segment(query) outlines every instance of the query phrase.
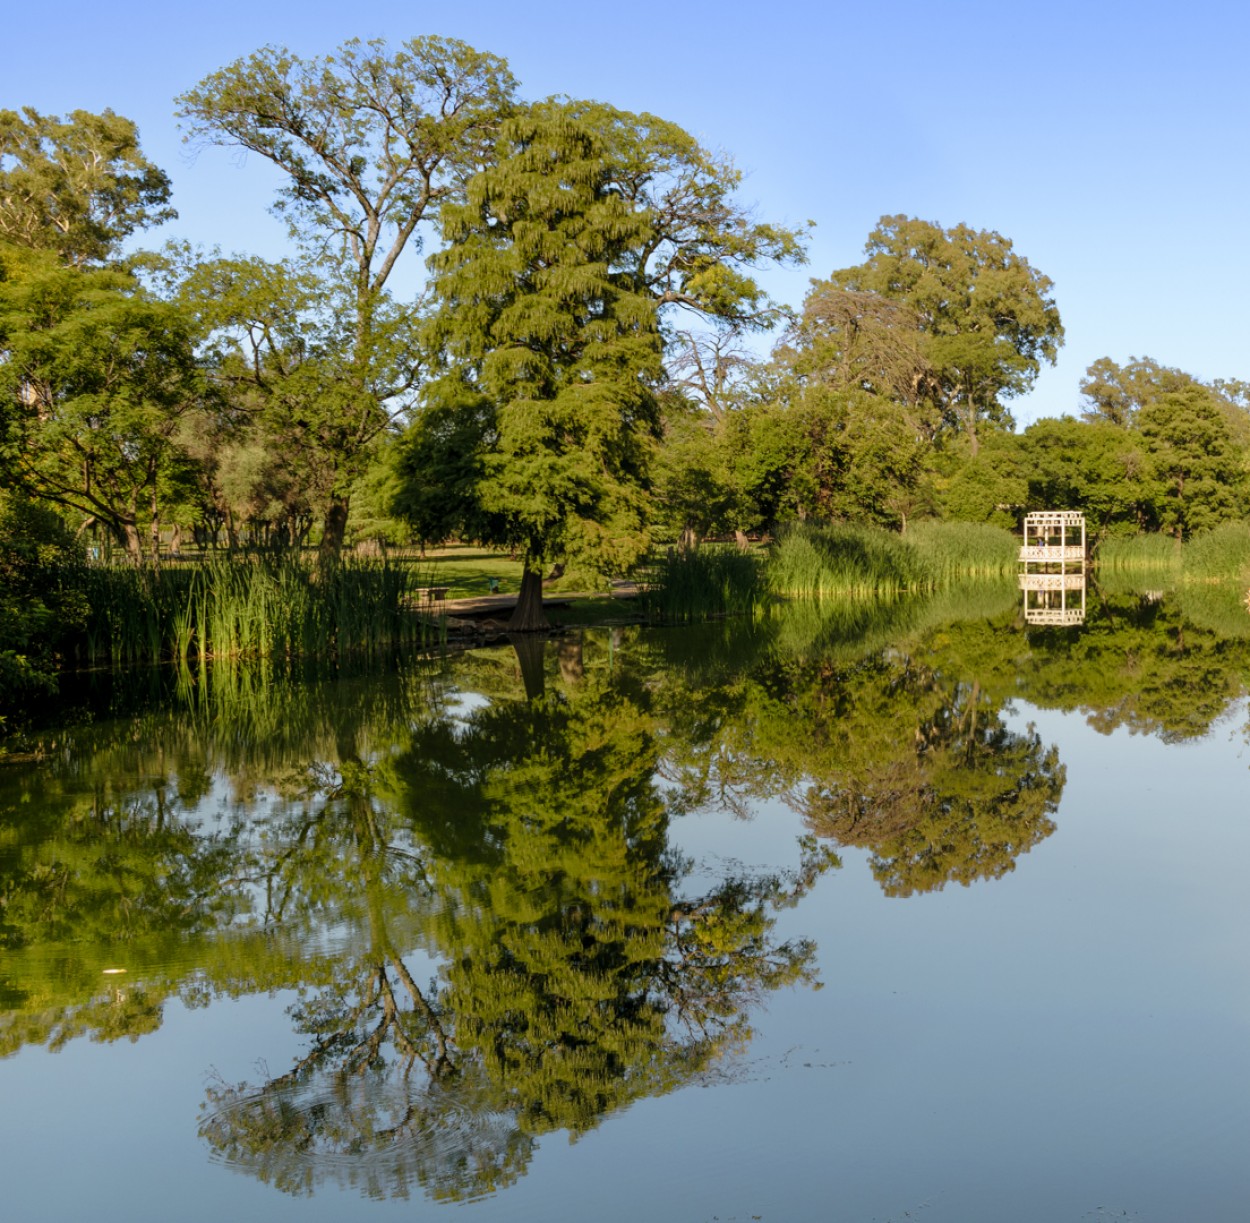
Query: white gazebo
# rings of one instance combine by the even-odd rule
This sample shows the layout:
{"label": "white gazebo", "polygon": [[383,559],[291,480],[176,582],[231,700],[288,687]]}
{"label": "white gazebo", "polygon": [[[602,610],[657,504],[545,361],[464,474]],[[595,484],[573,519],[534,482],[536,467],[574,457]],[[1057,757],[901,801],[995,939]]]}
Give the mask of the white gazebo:
{"label": "white gazebo", "polygon": [[1027,623],[1065,625],[1083,623],[1085,616],[1085,583],[1086,531],[1083,513],[1075,511],[1042,511],[1026,515],[1020,556],[1020,585],[1024,598],[1024,613]]}

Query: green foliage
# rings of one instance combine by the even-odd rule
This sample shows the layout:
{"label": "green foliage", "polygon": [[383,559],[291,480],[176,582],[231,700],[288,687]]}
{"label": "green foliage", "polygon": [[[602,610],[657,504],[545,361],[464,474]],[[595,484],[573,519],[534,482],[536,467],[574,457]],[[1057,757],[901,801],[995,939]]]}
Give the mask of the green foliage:
{"label": "green foliage", "polygon": [[1196,386],[1162,395],[1146,404],[1138,414],[1138,425],[1149,452],[1157,486],[1156,510],[1161,528],[1182,538],[1211,528],[1225,520],[1243,516],[1246,506],[1247,474],[1219,404],[1207,388]]}
{"label": "green foliage", "polygon": [[780,411],[777,427],[790,434],[790,493],[788,510],[801,516],[868,523],[896,529],[904,525],[922,499],[921,487],[928,444],[908,413],[881,397],[858,391],[833,391],[821,386],[805,387],[793,403]]}
{"label": "green foliage", "polygon": [[734,547],[707,545],[694,550],[670,550],[647,569],[645,588],[638,598],[641,608],[649,618],[669,623],[686,623],[729,615],[751,615],[761,603],[765,593],[761,560],[757,555]]}
{"label": "green foliage", "polygon": [[[772,308],[749,271],[758,263],[801,259],[799,235],[753,221],[730,198],[740,178],[727,162],[710,154],[674,124],[592,103],[551,101],[527,108],[505,122],[493,162],[467,184],[467,203],[443,208],[445,250],[432,258],[439,309],[428,332],[442,370],[408,439],[405,469],[412,491],[399,502],[425,539],[452,533],[525,551],[527,572],[535,574],[545,560],[568,557],[602,571],[619,572],[646,554],[649,544],[647,491],[652,444],[659,425],[657,390],[663,378],[660,309],[676,303],[710,317],[748,325],[765,322]],[[533,581],[526,585],[514,624],[538,622]]]}
{"label": "green foliage", "polygon": [[371,292],[380,289],[407,242],[432,205],[454,189],[455,179],[489,147],[500,114],[507,111],[515,84],[504,61],[453,39],[417,36],[393,51],[381,40],[348,40],[331,55],[304,60],[284,47],[268,46],[212,74],[177,100],[191,139],[235,145],[271,161],[285,176],[276,211],[288,218],[296,235],[308,243],[348,244]]}
{"label": "green foliage", "polygon": [[1018,530],[1022,513],[1029,499],[1029,488],[1020,439],[1013,433],[995,432],[984,435],[974,455],[965,447],[950,447],[942,457],[943,477],[940,482],[940,499],[943,516],[961,522],[990,524],[1003,529]]}
{"label": "green foliage", "polygon": [[0,398],[11,421],[6,442],[12,477],[36,495],[103,522],[136,561],[141,551],[140,523],[159,518],[161,494],[176,484],[189,459],[178,440],[183,421],[202,407],[202,388],[187,318],[176,307],[146,295],[132,277],[115,271],[60,267],[42,253],[28,254],[0,247]]}
{"label": "green foliage", "polygon": [[1080,509],[1086,516],[1088,532],[1096,539],[1110,533],[1135,530],[1152,521],[1154,510],[1149,456],[1139,434],[1101,419],[1086,423],[1066,417],[1055,420],[1040,420],[1029,427],[1019,440],[1021,463],[1028,484],[1027,511],[1069,508]]}
{"label": "green foliage", "polygon": [[837,391],[859,390],[907,408],[922,410],[917,418],[923,420],[927,387],[936,374],[927,355],[923,315],[908,302],[880,289],[843,288],[838,282],[850,272],[825,280],[815,280],[805,300],[801,318],[787,335],[781,354],[785,365],[801,378]]}
{"label": "green foliage", "polygon": [[[1049,279],[1031,266],[1002,235],[959,224],[946,231],[936,224],[899,215],[882,218],[866,243],[866,263],[835,272],[816,292],[825,296],[836,290],[875,295],[906,307],[898,313],[853,309],[831,319],[841,367],[862,385],[908,389],[913,398],[921,387],[947,425],[968,435],[975,453],[980,422],[1009,422],[1006,401],[1027,391],[1036,379],[1042,360],[1053,364],[1064,335]],[[918,328],[922,341],[917,345],[900,344],[896,338],[911,324]],[[876,347],[866,357],[857,351],[865,342]],[[874,314],[871,328],[860,322],[866,312]]]}
{"label": "green foliage", "polygon": [[[192,137],[241,147],[267,159],[285,175],[277,206],[304,250],[301,264],[272,267],[255,260],[215,260],[191,287],[218,339],[217,374],[236,393],[258,401],[264,433],[296,458],[300,475],[323,516],[322,549],[337,555],[346,533],[352,486],[361,475],[377,438],[410,409],[422,366],[414,308],[397,305],[386,289],[401,256],[418,240],[417,229],[444,202],[458,197],[464,179],[487,157],[501,118],[509,112],[515,84],[503,61],[452,39],[421,36],[393,51],[382,41],[349,40],[331,56],[305,60],[280,47],[267,47],[214,73],[178,100]],[[282,292],[283,281],[298,287],[295,295]]]}
{"label": "green foliage", "polygon": [[739,491],[728,441],[729,422],[719,421],[709,412],[682,397],[669,395],[662,402],[662,436],[651,465],[653,535],[670,544],[690,532],[697,538],[728,533],[741,526],[749,514]]}
{"label": "green foliage", "polygon": [[134,231],[172,219],[177,214],[168,205],[170,190],[169,178],[142,155],[135,124],[107,109],[98,115],[78,109],[63,119],[24,107],[21,112],[0,109],[0,240],[26,248],[53,251],[64,264],[102,263],[116,254],[120,243]]}
{"label": "green foliage", "polygon": [[[546,560],[565,558],[610,571],[623,571],[642,556],[648,545],[644,512],[647,442],[658,422],[653,388],[660,378],[660,340],[654,302],[620,268],[647,237],[649,217],[614,190],[623,167],[611,159],[613,124],[627,125],[631,118],[588,106],[550,103],[522,113],[505,124],[497,160],[469,183],[467,204],[443,210],[443,227],[450,246],[435,259],[435,292],[443,307],[431,327],[444,372],[431,391],[434,412],[419,419],[409,444],[408,469],[418,486],[427,470],[438,473],[443,504],[417,496],[404,505],[423,536],[458,525],[465,534],[524,550],[527,572],[536,574]],[[541,619],[541,609],[518,606],[518,614]]]}
{"label": "green foliage", "polygon": [[1181,370],[1163,366],[1149,357],[1138,358],[1130,357],[1128,364],[1122,367],[1107,356],[1090,363],[1080,385],[1081,394],[1087,403],[1081,415],[1088,422],[1102,422],[1121,429],[1134,427],[1143,406],[1163,395],[1183,391],[1196,385],[1198,380]]}
{"label": "green foliage", "polygon": [[54,689],[56,670],[63,652],[86,621],[88,606],[84,591],[87,576],[80,548],[57,516],[47,508],[32,503],[20,494],[0,488],[0,724],[38,694]]}

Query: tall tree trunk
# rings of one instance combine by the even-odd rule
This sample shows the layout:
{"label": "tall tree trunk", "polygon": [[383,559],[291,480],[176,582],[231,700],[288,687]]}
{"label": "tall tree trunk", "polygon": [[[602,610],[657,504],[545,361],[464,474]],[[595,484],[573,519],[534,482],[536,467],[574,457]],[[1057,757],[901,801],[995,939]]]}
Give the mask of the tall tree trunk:
{"label": "tall tree trunk", "polygon": [[973,460],[979,455],[979,440],[977,427],[978,415],[974,404],[970,401],[965,416],[965,429],[970,445],[970,455]]}
{"label": "tall tree trunk", "polygon": [[549,625],[542,605],[542,578],[540,569],[532,567],[531,562],[527,559],[523,573],[521,586],[517,604],[507,626],[509,631],[518,632],[540,631],[548,629]]}
{"label": "tall tree trunk", "polygon": [[153,489],[151,497],[151,525],[150,529],[151,547],[151,559],[154,567],[159,566],[160,560],[160,526],[159,509],[156,491]]}
{"label": "tall tree trunk", "polygon": [[325,512],[320,550],[322,558],[338,558],[344,541],[349,509],[349,500],[345,497],[332,497]]}
{"label": "tall tree trunk", "polygon": [[143,556],[143,543],[140,531],[136,523],[132,521],[123,521],[118,526],[118,532],[125,548],[128,561],[135,566],[141,565]]}

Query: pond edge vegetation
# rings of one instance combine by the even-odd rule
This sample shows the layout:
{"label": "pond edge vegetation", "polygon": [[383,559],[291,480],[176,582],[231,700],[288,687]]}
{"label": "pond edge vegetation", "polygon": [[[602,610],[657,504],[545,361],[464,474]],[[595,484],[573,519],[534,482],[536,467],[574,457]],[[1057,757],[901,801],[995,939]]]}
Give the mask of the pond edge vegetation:
{"label": "pond edge vegetation", "polygon": [[[381,558],[344,557],[332,562],[311,561],[294,552],[211,557],[203,562],[161,567],[88,565],[52,522],[29,520],[26,552],[8,557],[9,603],[19,602],[40,629],[0,655],[0,715],[56,689],[58,673],[78,667],[126,667],[167,663],[191,666],[217,659],[377,659],[447,641],[447,616],[420,604],[417,592],[429,577],[422,568]],[[670,548],[639,568],[635,619],[655,625],[757,616],[780,604],[869,601],[932,594],[972,582],[1004,583],[1017,573],[1019,541],[1005,527],[954,521],[915,522],[904,535],[873,525],[803,521],[787,523],[764,547],[711,543],[691,548]],[[1230,585],[1239,603],[1250,580],[1250,524],[1230,521],[1183,543],[1156,534],[1103,540],[1091,558],[1092,569],[1103,582],[1196,590],[1203,585]],[[29,584],[32,572],[44,583],[38,590]]]}

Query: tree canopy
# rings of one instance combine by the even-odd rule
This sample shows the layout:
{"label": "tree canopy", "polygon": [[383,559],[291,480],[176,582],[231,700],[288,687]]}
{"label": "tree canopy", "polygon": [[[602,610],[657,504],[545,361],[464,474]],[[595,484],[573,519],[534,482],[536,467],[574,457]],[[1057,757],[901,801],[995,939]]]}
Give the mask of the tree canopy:
{"label": "tree canopy", "polygon": [[0,240],[29,248],[54,251],[64,263],[76,266],[102,263],[115,256],[122,241],[136,231],[173,219],[177,215],[169,204],[171,189],[168,176],[145,157],[139,147],[137,126],[108,109],[98,114],[78,109],[64,118],[42,115],[28,106],[19,111],[0,109]]}
{"label": "tree canopy", "polygon": [[323,501],[323,548],[333,554],[341,547],[348,518],[352,482],[361,474],[364,457],[383,429],[407,408],[421,368],[410,311],[394,308],[387,286],[405,250],[420,243],[419,228],[443,202],[456,196],[465,178],[491,148],[497,126],[510,107],[515,84],[503,60],[453,39],[419,36],[393,51],[382,41],[349,40],[332,55],[305,60],[283,48],[269,46],[214,73],[177,100],[191,139],[236,145],[268,159],[287,177],[275,208],[288,221],[307,265],[302,274],[320,279],[320,291],[303,299],[307,322],[327,332],[333,342],[322,351],[336,366],[332,378],[323,377],[311,396],[302,395],[303,414],[319,418],[305,427],[305,447],[316,452],[328,478]]}
{"label": "tree canopy", "polygon": [[[821,319],[825,349],[833,349],[831,367],[843,371],[840,375],[916,397],[925,387],[946,425],[966,435],[975,454],[980,426],[1010,423],[1008,401],[1031,388],[1043,361],[1053,364],[1064,336],[1051,280],[1015,251],[1011,241],[994,231],[978,231],[963,223],[946,230],[937,224],[900,215],[883,217],[866,241],[866,262],[834,272],[826,283],[816,282],[811,320]],[[907,336],[909,322],[920,338]]]}
{"label": "tree canopy", "polygon": [[754,263],[800,256],[797,234],[752,222],[727,201],[737,176],[672,124],[590,103],[555,100],[527,108],[505,122],[492,163],[467,183],[467,200],[443,208],[444,250],[431,258],[438,309],[427,332],[441,367],[404,450],[408,489],[400,503],[425,537],[456,526],[468,536],[510,546],[524,553],[526,576],[514,626],[541,624],[539,574],[545,561],[568,558],[607,572],[620,572],[644,555],[649,545],[646,498],[651,448],[658,429],[657,392],[664,374],[662,307],[678,306],[715,318],[758,317],[766,298],[748,271]]}

